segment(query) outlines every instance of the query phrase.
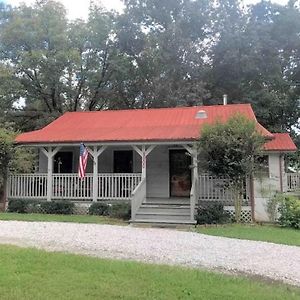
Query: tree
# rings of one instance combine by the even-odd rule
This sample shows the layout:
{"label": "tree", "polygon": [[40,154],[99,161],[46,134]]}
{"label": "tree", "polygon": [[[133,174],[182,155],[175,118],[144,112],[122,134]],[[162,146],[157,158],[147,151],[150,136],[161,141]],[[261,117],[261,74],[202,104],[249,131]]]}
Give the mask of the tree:
{"label": "tree", "polygon": [[16,132],[12,131],[9,127],[2,124],[0,128],[0,199],[2,199],[2,204],[7,199],[3,199],[3,196],[5,196],[5,190],[9,171],[14,172],[20,172],[22,173],[27,172],[31,172],[33,169],[35,158],[34,152],[24,148],[19,148],[14,145],[14,140],[17,134]]}
{"label": "tree", "polygon": [[208,35],[210,22],[209,12],[212,5],[211,1],[176,0],[172,1],[166,0],[161,1],[153,0],[125,0],[126,7],[124,14],[117,19],[117,41],[121,52],[125,53],[136,69],[135,76],[129,80],[130,89],[134,92],[131,99],[137,107],[189,106],[203,103],[203,98],[209,97],[204,80],[206,72],[205,65],[205,45]]}
{"label": "tree", "polygon": [[[234,9],[226,9],[228,22],[224,22],[224,16],[218,23],[218,39],[211,49],[212,64],[211,71],[211,92],[214,98],[220,98],[223,93],[228,94],[230,103],[251,103],[261,124],[273,131],[292,131],[297,124],[300,114],[298,101],[300,96],[298,83],[299,77],[299,71],[300,23],[300,10],[292,3],[286,6],[276,5],[266,0],[251,6],[247,10],[243,10],[240,5],[235,5]],[[219,2],[235,2],[228,0],[223,0]]]}
{"label": "tree", "polygon": [[233,189],[235,200],[235,217],[237,222],[240,221],[242,201],[245,179],[251,177],[254,170],[258,165],[256,158],[259,157],[265,140],[261,134],[257,132],[255,122],[249,120],[245,117],[239,114],[232,117],[225,123],[218,121],[213,124],[208,124],[204,126],[201,132],[201,136],[198,144],[200,163],[203,169],[217,176],[224,176],[229,179],[228,188]]}
{"label": "tree", "polygon": [[[108,109],[115,104],[110,103],[115,97],[115,76],[119,71],[120,66],[124,68],[123,61],[127,59],[119,54],[114,44],[113,33],[114,23],[112,15],[95,5],[91,4],[89,17],[87,21],[78,20],[71,22],[67,20],[65,9],[61,4],[50,0],[37,2],[34,6],[23,5],[3,14],[0,20],[0,59],[7,78],[8,84],[0,84],[0,93],[11,104],[10,109],[20,98],[24,107],[20,110],[14,109],[14,117],[19,116],[24,124],[23,119],[31,119],[31,129],[42,126],[67,111]],[[13,86],[10,82],[18,84]]]}

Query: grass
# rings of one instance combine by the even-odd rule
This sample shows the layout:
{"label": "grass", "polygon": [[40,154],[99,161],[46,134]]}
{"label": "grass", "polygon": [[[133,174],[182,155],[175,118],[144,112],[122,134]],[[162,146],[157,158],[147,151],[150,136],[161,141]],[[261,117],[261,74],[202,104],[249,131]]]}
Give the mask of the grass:
{"label": "grass", "polygon": [[64,222],[87,223],[105,224],[120,225],[125,225],[129,223],[119,219],[114,219],[109,217],[89,215],[62,215],[38,214],[36,213],[30,214],[8,213],[0,213],[0,220],[8,220],[25,221],[29,221],[52,222]]}
{"label": "grass", "polygon": [[232,276],[197,270],[175,267],[152,265],[131,262],[107,260],[60,253],[52,253],[31,249],[25,249],[9,246],[0,246],[0,298],[8,300],[49,299],[71,299],[75,300],[80,299],[192,299],[238,299],[243,300],[262,299],[269,300],[300,299],[300,290],[283,284],[266,282],[237,276]]}
{"label": "grass", "polygon": [[200,233],[211,235],[242,239],[261,241],[277,243],[278,244],[282,244],[300,246],[300,230],[293,229],[289,228],[282,228],[278,226],[272,225],[255,225],[234,224],[221,226],[223,225],[204,227],[197,227],[196,231]]}

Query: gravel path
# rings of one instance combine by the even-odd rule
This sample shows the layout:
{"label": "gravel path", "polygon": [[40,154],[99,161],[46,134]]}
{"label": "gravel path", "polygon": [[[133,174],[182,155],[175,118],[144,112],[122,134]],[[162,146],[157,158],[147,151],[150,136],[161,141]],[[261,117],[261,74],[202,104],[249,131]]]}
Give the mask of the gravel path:
{"label": "gravel path", "polygon": [[0,244],[12,244],[20,246],[33,247],[53,251],[63,251],[84,254],[106,258],[127,259],[155,263],[187,266],[197,268],[204,268],[229,272],[239,272],[283,281],[287,283],[300,286],[300,247],[280,245],[269,243],[216,237],[195,233],[164,229],[141,228],[106,225],[46,222],[0,221]]}

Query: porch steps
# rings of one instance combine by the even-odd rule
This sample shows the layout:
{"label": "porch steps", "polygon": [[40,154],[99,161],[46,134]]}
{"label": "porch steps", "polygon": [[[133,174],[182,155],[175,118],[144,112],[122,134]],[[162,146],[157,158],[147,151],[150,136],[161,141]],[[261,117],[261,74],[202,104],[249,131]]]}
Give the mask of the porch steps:
{"label": "porch steps", "polygon": [[147,198],[144,204],[155,205],[153,204],[164,205],[185,205],[189,206],[190,204],[190,199],[188,198]]}
{"label": "porch steps", "polygon": [[133,223],[142,223],[165,224],[195,224],[195,222],[190,219],[190,206],[189,199],[163,198],[148,198],[142,205],[139,209],[136,215],[135,219]]}

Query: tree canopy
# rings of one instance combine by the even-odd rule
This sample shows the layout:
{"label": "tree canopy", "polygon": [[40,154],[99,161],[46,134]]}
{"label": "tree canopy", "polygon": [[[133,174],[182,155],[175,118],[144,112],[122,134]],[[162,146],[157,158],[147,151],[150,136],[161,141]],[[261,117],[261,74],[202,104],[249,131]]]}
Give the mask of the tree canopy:
{"label": "tree canopy", "polygon": [[251,103],[260,122],[269,129],[275,131],[295,131],[300,114],[299,104],[300,88],[300,2],[291,0],[284,6],[265,1],[245,7],[239,0],[124,0],[125,8],[122,14],[106,10],[91,2],[87,20],[68,20],[63,4],[50,0],[43,0],[31,5],[24,5],[14,8],[4,5],[0,7],[0,107],[6,120],[13,121],[17,129],[28,130],[41,127],[66,111],[182,106],[219,103],[223,93],[228,94],[229,103]]}

